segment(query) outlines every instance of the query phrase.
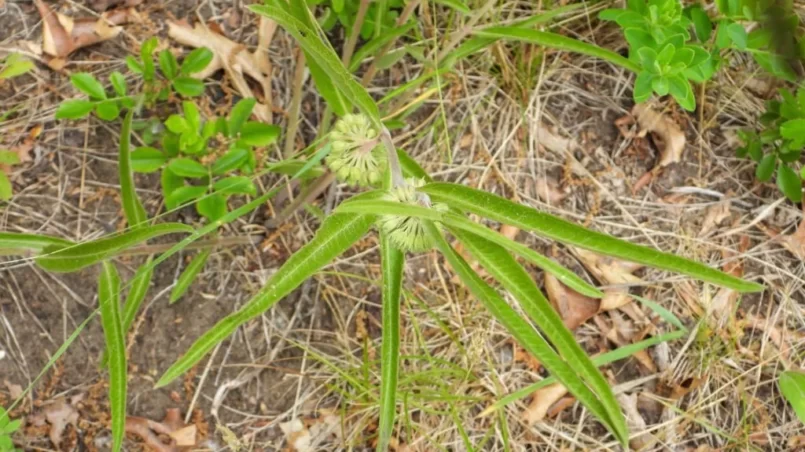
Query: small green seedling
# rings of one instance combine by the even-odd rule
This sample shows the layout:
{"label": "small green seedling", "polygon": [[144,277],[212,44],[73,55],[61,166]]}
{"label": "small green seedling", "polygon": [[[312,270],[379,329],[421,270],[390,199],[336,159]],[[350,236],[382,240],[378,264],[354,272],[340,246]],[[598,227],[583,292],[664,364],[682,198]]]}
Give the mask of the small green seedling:
{"label": "small green seedling", "polygon": [[634,98],[637,103],[648,101],[654,92],[661,97],[670,94],[685,110],[693,111],[697,103],[689,80],[701,78],[696,74],[709,75],[704,69],[710,65],[711,54],[701,46],[693,43],[690,30],[692,22],[683,13],[683,9],[678,0],[633,0],[628,2],[628,9],[607,9],[600,14],[601,19],[614,21],[620,26],[629,45],[629,58],[640,66],[634,86]]}
{"label": "small green seedling", "polygon": [[16,450],[12,438],[13,434],[20,428],[21,422],[19,419],[11,421],[5,409],[0,405],[0,452],[11,452]]}
{"label": "small green seedling", "polygon": [[798,171],[797,167],[805,144],[805,88],[800,88],[795,95],[787,89],[780,89],[781,100],[771,100],[766,103],[766,111],[760,118],[761,131],[745,130],[738,133],[744,144],[736,153],[741,157],[747,156],[757,163],[756,178],[763,182],[769,181],[776,175],[777,184],[782,193],[793,202],[800,202],[802,198],[802,180],[805,176],[805,167]]}
{"label": "small green seedling", "polygon": [[95,115],[102,120],[109,121],[117,119],[124,108],[131,109],[142,105],[151,106],[158,100],[163,101],[168,99],[173,91],[185,97],[196,97],[204,92],[204,82],[191,76],[202,70],[211,62],[213,55],[209,48],[199,48],[190,53],[180,65],[169,50],[160,51],[157,57],[159,72],[155,63],[154,53],[158,43],[157,38],[149,38],[141,47],[141,60],[129,55],[125,61],[130,71],[142,77],[142,90],[135,94],[130,95],[125,76],[116,70],[109,75],[109,81],[113,91],[109,94],[101,82],[93,75],[88,73],[78,73],[71,75],[70,79],[73,86],[89,98],[63,101],[56,112],[55,119],[80,119],[94,111]]}
{"label": "small green seedling", "polygon": [[132,167],[135,172],[146,173],[161,171],[162,189],[166,205],[170,210],[194,201],[198,213],[210,221],[215,221],[227,213],[227,199],[234,194],[255,195],[256,188],[249,175],[253,174],[258,164],[255,148],[267,146],[276,140],[281,130],[276,126],[248,120],[257,101],[251,98],[239,101],[233,108],[228,118],[215,118],[203,119],[196,105],[189,101],[183,102],[183,114],[173,114],[164,123],[164,131],[160,140],[160,149],[150,146],[136,148],[131,155]]}

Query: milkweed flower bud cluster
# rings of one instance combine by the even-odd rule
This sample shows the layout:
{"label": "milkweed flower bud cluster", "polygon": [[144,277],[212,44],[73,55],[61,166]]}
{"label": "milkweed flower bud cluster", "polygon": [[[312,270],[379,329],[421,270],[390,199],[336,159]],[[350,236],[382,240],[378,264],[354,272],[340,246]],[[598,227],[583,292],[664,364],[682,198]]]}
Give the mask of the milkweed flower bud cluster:
{"label": "milkweed flower bud cluster", "polygon": [[326,163],[340,181],[353,185],[364,186],[374,186],[380,183],[387,165],[387,159],[384,148],[380,143],[378,131],[373,127],[368,117],[361,114],[348,114],[341,118],[330,133],[331,152],[327,158]]}
{"label": "milkweed flower bud cluster", "polygon": [[[416,217],[399,215],[379,215],[377,222],[379,229],[386,233],[393,244],[402,251],[421,252],[430,249],[432,245],[427,236],[422,219]],[[382,199],[417,206],[423,206],[423,196],[417,192],[415,188],[423,186],[425,181],[417,179],[407,179],[406,184],[392,189],[384,195]],[[438,210],[444,210],[444,205],[438,204],[431,207]]]}

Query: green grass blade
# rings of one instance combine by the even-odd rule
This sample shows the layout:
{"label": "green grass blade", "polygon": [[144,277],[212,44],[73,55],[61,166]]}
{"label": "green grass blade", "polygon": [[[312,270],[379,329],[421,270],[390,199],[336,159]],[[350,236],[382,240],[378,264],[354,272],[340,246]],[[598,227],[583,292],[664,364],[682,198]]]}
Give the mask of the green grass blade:
{"label": "green grass blade", "polygon": [[126,412],[127,375],[125,339],[119,314],[120,298],[120,279],[113,263],[104,260],[102,272],[99,279],[99,299],[101,318],[109,360],[109,395],[111,411],[111,424],[113,440],[113,451],[120,451],[125,432]]}
{"label": "green grass blade", "polygon": [[36,263],[45,270],[55,272],[73,272],[114,256],[125,249],[159,236],[175,233],[191,233],[195,230],[189,226],[179,223],[165,223],[152,226],[142,227],[119,234],[72,246],[53,245],[47,247],[43,250],[45,254],[36,258]]}
{"label": "green grass blade", "polygon": [[537,357],[552,374],[558,377],[571,393],[601,421],[621,442],[625,442],[628,436],[625,432],[625,428],[612,420],[607,410],[602,403],[584,382],[556,353],[548,342],[525,320],[518,315],[495,290],[483,281],[457,252],[449,245],[433,222],[423,220],[427,232],[431,240],[445,257],[454,271],[471,292],[529,353]]}
{"label": "green grass blade", "polygon": [[73,245],[71,241],[55,237],[45,235],[9,232],[0,232],[0,255],[17,255],[32,252],[37,253],[42,251],[49,246],[67,247]]}
{"label": "green grass blade", "polygon": [[170,295],[169,304],[173,304],[184,295],[201,270],[203,269],[211,253],[211,249],[205,249],[193,258],[186,268],[179,277],[176,284],[172,290]]}
{"label": "green grass blade", "polygon": [[[466,231],[450,229],[455,236],[490,274],[508,291],[517,299],[523,310],[544,333],[553,344],[558,354],[572,371],[574,376],[578,376],[589,385],[602,404],[612,424],[617,428],[616,437],[627,438],[628,434],[624,417],[617,401],[608,383],[563,323],[561,318],[550,304],[532,278],[503,247]],[[564,382],[560,373],[554,373],[570,391],[572,387]],[[545,363],[542,356],[535,357]]]}
{"label": "green grass blade", "polygon": [[491,27],[474,32],[478,36],[488,38],[521,41],[561,50],[569,51],[602,59],[636,73],[641,69],[639,65],[615,52],[575,39],[554,33],[509,26],[510,27]]}
{"label": "green grass blade", "polygon": [[464,4],[463,0],[433,0],[437,4],[441,4],[449,8],[451,8],[463,14],[468,15],[472,13],[472,10]]}
{"label": "green grass blade", "polygon": [[125,303],[122,318],[122,325],[124,333],[128,332],[145,297],[152,281],[154,267],[150,265],[153,258],[149,258],[147,262],[139,267],[132,279]]}
{"label": "green grass blade", "polygon": [[350,247],[368,231],[374,220],[374,216],[349,214],[333,214],[325,220],[312,240],[286,260],[282,266],[269,280],[260,292],[251,299],[243,308],[221,320],[197,340],[184,355],[167,370],[157,383],[157,387],[163,387],[192,367],[219,343],[235,331],[239,326],[269,309],[314,273]]}
{"label": "green grass blade", "polygon": [[564,284],[576,291],[587,296],[597,298],[603,297],[603,292],[588,283],[576,274],[550,259],[532,250],[526,246],[508,238],[499,233],[459,215],[449,213],[444,216],[445,225],[463,230],[485,239],[521,256],[538,267],[553,275]]}
{"label": "green grass blade", "polygon": [[380,237],[381,245],[381,258],[383,275],[382,286],[382,331],[381,364],[380,411],[377,451],[381,452],[387,449],[394,427],[394,420],[396,412],[396,397],[398,377],[400,338],[399,332],[400,324],[400,309],[401,289],[405,255],[394,247],[386,234],[381,233]]}
{"label": "green grass blade", "polygon": [[359,68],[363,60],[371,56],[389,42],[392,42],[412,29],[418,23],[415,21],[410,21],[405,24],[383,32],[380,36],[372,39],[355,52],[350,62],[349,71],[354,72]]}
{"label": "green grass blade", "polygon": [[[484,37],[475,36],[470,38],[465,41],[453,51],[449,55],[441,65],[448,67],[472,54],[477,52],[497,42],[500,38]],[[550,22],[557,18],[579,9],[585,3],[577,3],[553,8],[551,10],[541,14],[535,15],[504,28],[521,28],[526,29]],[[479,32],[486,30],[482,29]]]}
{"label": "green grass blade", "polygon": [[147,221],[147,216],[143,206],[136,193],[131,162],[131,132],[134,110],[130,109],[127,113],[122,123],[120,135],[119,162],[119,175],[121,187],[121,196],[124,213],[129,226],[136,227],[143,224]]}
{"label": "green grass blade", "polygon": [[399,158],[402,171],[406,177],[412,177],[425,180],[427,182],[431,182],[431,177],[421,167],[421,166],[402,149],[398,149],[397,153]]}
{"label": "green grass blade", "polygon": [[461,185],[446,183],[432,183],[418,189],[430,195],[435,201],[443,202],[452,207],[527,230],[548,238],[613,257],[665,270],[673,271],[742,292],[755,292],[763,290],[762,285],[737,278],[700,263],[674,255],[631,243],[600,233],[596,232],[498,196]]}
{"label": "green grass blade", "polygon": [[382,125],[380,119],[379,111],[374,101],[365,89],[354,79],[341,62],[334,50],[328,45],[323,44],[319,37],[318,32],[310,27],[304,22],[296,18],[286,10],[287,6],[282,2],[274,0],[262,5],[251,5],[247,7],[254,12],[268,17],[274,20],[296,39],[309,58],[317,63],[329,76],[333,83],[339,90],[347,98],[372,120],[374,126],[380,129]]}
{"label": "green grass blade", "polygon": [[781,392],[785,398],[791,405],[801,422],[805,424],[805,373],[794,371],[785,371],[779,376],[778,384]]}
{"label": "green grass blade", "polygon": [[[660,343],[675,340],[684,337],[687,331],[675,331],[654,337],[632,344],[627,345],[592,358],[593,364],[598,367],[610,364],[619,360],[624,359],[638,352]],[[552,376],[507,395],[485,409],[479,416],[485,416],[506,406],[514,402],[525,398],[531,395],[536,391],[551,384],[557,383],[557,379]]]}

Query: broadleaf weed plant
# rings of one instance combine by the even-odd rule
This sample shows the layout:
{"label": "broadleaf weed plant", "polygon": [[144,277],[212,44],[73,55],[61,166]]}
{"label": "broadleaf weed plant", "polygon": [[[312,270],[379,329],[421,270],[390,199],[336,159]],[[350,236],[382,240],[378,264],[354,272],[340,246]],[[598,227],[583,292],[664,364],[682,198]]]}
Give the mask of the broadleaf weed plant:
{"label": "broadleaf weed plant", "polygon": [[[136,116],[143,107],[169,98],[171,89],[186,99],[200,94],[199,81],[188,77],[210,60],[202,50],[190,54],[181,65],[161,53],[154,63],[155,43],[144,44],[141,59],[127,58],[128,69],[143,78],[143,91],[132,96],[116,76],[109,80],[115,93],[111,98],[99,81],[88,75],[74,75],[71,82],[90,98],[65,102],[59,110],[59,118],[82,118],[93,111],[102,120],[112,120],[125,110],[121,131],[119,160],[122,207],[129,226],[125,231],[81,244],[43,235],[0,233],[0,245],[6,253],[34,253],[36,265],[49,272],[73,272],[92,265],[103,266],[99,282],[99,312],[106,339],[114,451],[122,447],[126,409],[126,334],[146,294],[154,268],[201,237],[216,235],[220,227],[253,211],[277,193],[279,187],[258,195],[251,179],[265,171],[281,172],[301,180],[322,169],[321,161],[330,169],[319,178],[333,177],[366,190],[341,203],[322,223],[312,239],[287,259],[246,304],[211,327],[161,376],[156,386],[166,386],[192,368],[238,328],[268,310],[375,228],[379,235],[382,276],[382,339],[377,450],[386,450],[393,433],[399,401],[396,396],[400,361],[400,305],[406,256],[414,253],[439,252],[478,302],[603,424],[618,443],[626,445],[630,433],[611,387],[597,367],[626,354],[626,349],[590,360],[516,256],[552,274],[568,286],[587,296],[602,297],[602,292],[556,262],[470,219],[468,214],[507,224],[546,238],[613,257],[687,275],[742,292],[760,291],[763,287],[690,260],[611,237],[486,192],[458,184],[434,181],[404,150],[396,150],[378,104],[348,70],[352,58],[339,58],[304,3],[272,0],[249,9],[274,20],[292,36],[303,50],[315,84],[338,120],[298,159],[290,158],[261,170],[265,158],[255,150],[272,142],[280,132],[273,126],[248,121],[253,102],[247,99],[237,103],[226,118],[203,118],[196,105],[185,99],[181,111],[163,120],[140,120],[141,130],[150,130],[149,144],[132,150],[131,142]],[[134,188],[134,171],[162,171],[164,199],[173,209],[190,202],[208,222],[198,229],[181,223],[158,223],[148,218]],[[487,28],[460,50],[466,55],[501,38],[517,38],[599,56],[640,72],[639,62],[569,38],[516,26]],[[124,287],[113,259],[150,239],[168,234],[186,234],[180,242],[150,257]],[[489,285],[447,241],[448,234],[457,240],[501,287]],[[203,250],[186,269],[170,299],[177,299],[210,255]],[[696,60],[684,39],[673,41],[669,64],[686,63],[686,69]],[[227,209],[226,195],[240,193],[252,200],[233,210]],[[668,42],[660,41],[645,48],[658,49],[655,59],[664,64]],[[501,296],[500,287],[511,294],[526,316],[522,316]],[[666,77],[669,86],[679,73],[660,72],[652,80]],[[55,356],[56,360],[76,337],[79,329]],[[129,288],[121,310],[122,289]],[[359,21],[353,25],[353,34],[363,27]],[[670,340],[670,335],[653,339]]]}

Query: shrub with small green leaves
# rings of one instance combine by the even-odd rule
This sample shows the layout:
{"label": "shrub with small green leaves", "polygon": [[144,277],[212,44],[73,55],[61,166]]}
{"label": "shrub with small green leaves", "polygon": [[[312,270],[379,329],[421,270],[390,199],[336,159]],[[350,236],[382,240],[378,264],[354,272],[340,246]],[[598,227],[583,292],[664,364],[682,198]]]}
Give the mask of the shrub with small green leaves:
{"label": "shrub with small green leaves", "polygon": [[160,51],[155,61],[154,53],[159,41],[155,38],[150,38],[144,42],[141,48],[141,60],[129,55],[125,60],[130,71],[142,78],[142,84],[136,93],[130,92],[125,76],[116,70],[109,75],[110,93],[94,75],[87,73],[78,73],[71,75],[70,79],[73,86],[88,97],[87,99],[75,99],[62,102],[56,112],[56,119],[80,119],[93,112],[100,120],[111,121],[117,119],[123,109],[137,108],[142,105],[151,106],[157,101],[166,101],[174,91],[184,97],[197,97],[204,92],[204,82],[191,76],[202,70],[211,62],[213,55],[209,49],[203,47],[194,50],[179,64],[173,54],[168,50]]}
{"label": "shrub with small green leaves", "polygon": [[787,89],[780,89],[780,100],[771,100],[766,103],[766,111],[760,118],[760,130],[743,130],[738,133],[744,145],[737,150],[738,156],[750,158],[757,163],[756,177],[759,181],[766,182],[776,176],[777,185],[784,195],[793,202],[802,202],[802,181],[805,177],[805,168],[799,164],[805,142],[805,88],[800,88],[795,94]]}
{"label": "shrub with small green leaves", "polygon": [[18,419],[12,421],[4,408],[0,405],[0,452],[11,452],[16,450],[11,436],[21,427],[21,421]]}
{"label": "shrub with small green leaves", "polygon": [[627,9],[608,9],[601,12],[600,18],[613,21],[623,28],[623,32],[629,46],[629,59],[640,65],[640,69],[635,80],[633,93],[635,101],[639,103],[647,101],[655,93],[660,96],[671,95],[685,110],[693,111],[697,103],[689,80],[702,78],[695,75],[705,72],[702,68],[710,65],[711,54],[701,46],[693,43],[690,31],[692,21],[684,15],[682,6],[678,0],[630,0]]}
{"label": "shrub with small green leaves", "polygon": [[257,101],[251,98],[239,101],[233,108],[228,118],[216,117],[204,119],[194,103],[190,101],[184,101],[182,114],[173,114],[165,121],[158,145],[138,147],[131,152],[132,169],[136,172],[145,173],[160,171],[163,194],[167,208],[173,209],[190,202],[194,203],[199,214],[211,221],[217,220],[228,212],[227,200],[230,196],[238,194],[255,195],[256,189],[249,175],[254,173],[258,165],[255,148],[269,145],[278,137],[280,129],[276,126],[248,120]]}

